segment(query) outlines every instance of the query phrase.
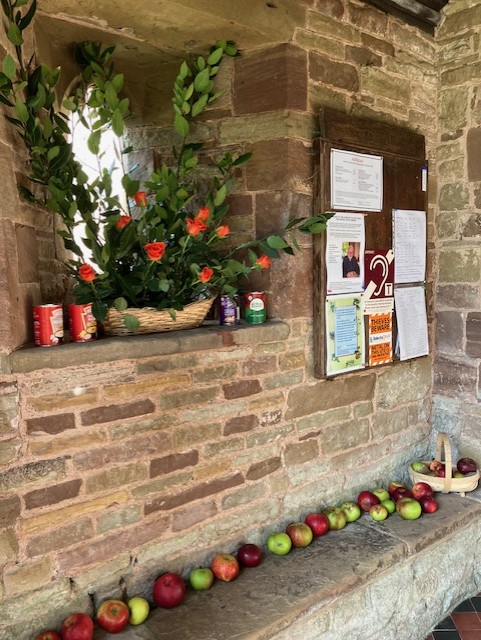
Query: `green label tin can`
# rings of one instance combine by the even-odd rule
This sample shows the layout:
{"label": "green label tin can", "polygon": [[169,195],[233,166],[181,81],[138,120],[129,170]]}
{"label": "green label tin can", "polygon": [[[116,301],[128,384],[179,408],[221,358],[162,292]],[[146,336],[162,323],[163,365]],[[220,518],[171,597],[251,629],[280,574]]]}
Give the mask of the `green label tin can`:
{"label": "green label tin can", "polygon": [[244,294],[244,298],[245,320],[247,323],[256,324],[262,323],[266,321],[266,294],[263,292],[249,292]]}

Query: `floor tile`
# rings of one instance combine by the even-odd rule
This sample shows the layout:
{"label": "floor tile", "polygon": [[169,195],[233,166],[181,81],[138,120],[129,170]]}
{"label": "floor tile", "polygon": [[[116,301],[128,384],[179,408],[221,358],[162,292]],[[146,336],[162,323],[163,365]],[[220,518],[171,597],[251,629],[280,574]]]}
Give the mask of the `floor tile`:
{"label": "floor tile", "polygon": [[453,612],[474,612],[475,610],[472,602],[468,599],[469,600],[466,600],[461,603],[457,607],[453,609]]}
{"label": "floor tile", "polygon": [[432,634],[435,640],[462,640],[460,636],[457,631],[446,630],[437,630],[432,632],[434,633]]}
{"label": "floor tile", "polygon": [[452,619],[451,616],[448,616],[445,618],[440,622],[436,625],[435,630],[453,630],[456,628]]}
{"label": "floor tile", "polygon": [[478,596],[471,598],[471,601],[476,611],[481,613],[481,596],[478,595]]}
{"label": "floor tile", "polygon": [[481,621],[476,613],[462,612],[454,612],[451,614],[457,630],[461,632],[467,630],[479,630],[481,639]]}
{"label": "floor tile", "polygon": [[462,640],[481,640],[481,631],[477,630],[466,630],[468,631],[463,631],[460,636]]}

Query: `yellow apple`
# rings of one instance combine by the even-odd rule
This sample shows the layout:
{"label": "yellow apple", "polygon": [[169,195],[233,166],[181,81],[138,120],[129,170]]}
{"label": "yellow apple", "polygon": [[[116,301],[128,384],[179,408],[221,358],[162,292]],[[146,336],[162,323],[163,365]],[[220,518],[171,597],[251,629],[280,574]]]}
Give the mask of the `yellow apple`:
{"label": "yellow apple", "polygon": [[129,620],[130,624],[135,625],[139,625],[143,623],[148,616],[150,611],[150,607],[149,603],[146,599],[136,596],[129,599],[127,603],[130,611],[130,616]]}

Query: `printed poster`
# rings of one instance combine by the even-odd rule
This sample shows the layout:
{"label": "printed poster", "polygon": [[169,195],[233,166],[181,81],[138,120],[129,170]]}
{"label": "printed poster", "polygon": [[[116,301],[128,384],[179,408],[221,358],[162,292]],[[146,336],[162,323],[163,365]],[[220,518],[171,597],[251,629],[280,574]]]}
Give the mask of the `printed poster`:
{"label": "printed poster", "polygon": [[363,290],[364,267],[365,231],[364,215],[356,213],[337,213],[327,221],[326,240],[327,295],[360,292]]}
{"label": "printed poster", "polygon": [[396,258],[395,265],[395,284],[405,284],[419,282],[424,282],[426,269],[426,211],[412,210],[405,210],[393,209],[393,247]]}
{"label": "printed poster", "polygon": [[361,308],[361,295],[338,295],[326,297],[326,328],[327,354],[326,375],[334,375],[363,368],[365,360],[364,329],[364,320]]}
{"label": "printed poster", "polygon": [[342,150],[332,149],[331,154],[331,205],[333,209],[380,212],[382,210],[383,196],[383,157]]}
{"label": "printed poster", "polygon": [[365,250],[364,276],[366,285],[363,295],[363,313],[367,315],[385,313],[392,313],[394,305],[394,252],[391,249],[387,250]]}
{"label": "printed poster", "polygon": [[427,319],[424,286],[395,288],[395,304],[398,332],[399,350],[400,360],[406,360],[412,358],[428,355],[429,351]]}
{"label": "printed poster", "polygon": [[369,330],[368,334],[369,346],[369,366],[375,366],[392,362],[393,358],[392,339],[392,313],[383,313],[369,316]]}

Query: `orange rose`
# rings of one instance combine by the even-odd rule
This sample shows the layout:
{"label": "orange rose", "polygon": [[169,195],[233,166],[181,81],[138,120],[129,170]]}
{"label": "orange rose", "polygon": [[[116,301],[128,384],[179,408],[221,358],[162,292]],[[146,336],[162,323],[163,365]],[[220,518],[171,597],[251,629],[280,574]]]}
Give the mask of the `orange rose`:
{"label": "orange rose", "polygon": [[120,231],[122,229],[126,226],[131,222],[131,217],[127,215],[121,215],[115,224],[116,229]]}
{"label": "orange rose", "polygon": [[217,236],[221,238],[226,236],[230,234],[230,229],[228,225],[222,225],[218,227],[216,232]]}
{"label": "orange rose", "polygon": [[209,282],[215,272],[212,269],[208,267],[204,267],[200,273],[199,272],[198,278],[201,282],[205,283]]}
{"label": "orange rose", "polygon": [[269,268],[271,264],[271,260],[267,255],[263,254],[257,259],[256,264],[258,264],[261,268],[262,269],[267,269]]}
{"label": "orange rose", "polygon": [[208,220],[210,213],[210,209],[207,207],[203,207],[197,212],[196,219],[199,220],[204,223]]}
{"label": "orange rose", "polygon": [[144,207],[148,205],[147,200],[146,193],[143,191],[139,191],[133,196],[134,198],[135,204],[139,207]]}
{"label": "orange rose", "polygon": [[207,229],[207,225],[198,218],[193,219],[191,218],[187,218],[186,223],[187,231],[190,235],[195,236],[199,235],[199,234]]}
{"label": "orange rose", "polygon": [[148,259],[153,261],[157,261],[161,260],[165,252],[166,246],[165,242],[152,242],[145,245],[144,244],[144,248],[147,254]]}
{"label": "orange rose", "polygon": [[96,274],[93,268],[88,264],[82,264],[80,268],[78,270],[78,274],[80,278],[86,282],[91,282],[96,278]]}

